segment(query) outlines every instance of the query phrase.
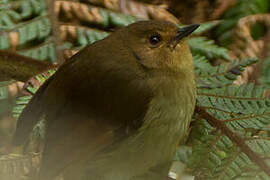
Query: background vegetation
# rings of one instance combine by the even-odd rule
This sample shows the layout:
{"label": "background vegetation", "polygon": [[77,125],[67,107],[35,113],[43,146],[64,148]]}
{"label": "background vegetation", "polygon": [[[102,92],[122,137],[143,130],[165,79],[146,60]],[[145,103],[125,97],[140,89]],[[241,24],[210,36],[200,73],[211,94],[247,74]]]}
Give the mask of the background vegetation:
{"label": "background vegetation", "polygon": [[198,92],[196,112],[185,144],[180,144],[175,159],[175,164],[169,176],[174,179],[244,179],[270,179],[270,102],[269,98],[270,72],[269,48],[270,42],[270,0],[190,0],[186,1],[172,0],[40,0],[1,0],[0,5],[0,179],[9,180],[25,179],[37,171],[42,147],[42,140],[45,132],[42,121],[35,127],[28,149],[28,153],[23,155],[15,151],[10,142],[16,123],[16,118],[40,85],[53,73],[55,69],[83,47],[105,37],[110,33],[117,29],[139,20],[151,19],[166,20],[182,25],[193,23],[203,24],[188,41],[191,47],[194,58]]}

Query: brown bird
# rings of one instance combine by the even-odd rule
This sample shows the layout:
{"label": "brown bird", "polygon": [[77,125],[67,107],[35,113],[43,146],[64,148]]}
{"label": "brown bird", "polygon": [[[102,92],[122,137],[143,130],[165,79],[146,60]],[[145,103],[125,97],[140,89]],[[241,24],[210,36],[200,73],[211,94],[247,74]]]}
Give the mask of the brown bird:
{"label": "brown bird", "polygon": [[51,180],[62,173],[66,179],[75,180],[164,180],[167,176],[178,144],[186,134],[194,110],[196,90],[192,56],[189,48],[184,38],[193,32],[199,25],[191,25],[180,29],[172,23],[160,21],[140,21],[118,30],[107,37],[86,47],[58,69],[56,73],[44,83],[23,111],[18,121],[14,141],[17,146],[25,143],[35,124],[42,118],[46,119],[46,130],[45,147],[43,153],[39,175],[39,180]]}

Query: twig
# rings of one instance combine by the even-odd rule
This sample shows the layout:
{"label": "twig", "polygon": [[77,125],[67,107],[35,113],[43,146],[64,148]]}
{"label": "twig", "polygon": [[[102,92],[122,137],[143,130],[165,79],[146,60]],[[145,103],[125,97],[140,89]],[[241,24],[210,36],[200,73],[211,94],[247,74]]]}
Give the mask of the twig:
{"label": "twig", "polygon": [[237,134],[232,131],[227,127],[225,123],[217,119],[206,111],[203,107],[198,107],[197,105],[196,110],[196,111],[200,116],[201,117],[205,119],[213,126],[217,128],[223,132],[231,141],[237,144],[241,151],[247,155],[250,159],[251,160],[257,164],[269,177],[270,175],[270,168],[266,163],[263,158],[262,158],[248,146],[242,138]]}
{"label": "twig", "polygon": [[49,63],[40,61],[11,52],[7,51],[0,50],[0,79],[1,81],[6,80],[11,80],[11,79],[25,82],[26,81],[31,77],[49,69],[54,67],[56,66]]}

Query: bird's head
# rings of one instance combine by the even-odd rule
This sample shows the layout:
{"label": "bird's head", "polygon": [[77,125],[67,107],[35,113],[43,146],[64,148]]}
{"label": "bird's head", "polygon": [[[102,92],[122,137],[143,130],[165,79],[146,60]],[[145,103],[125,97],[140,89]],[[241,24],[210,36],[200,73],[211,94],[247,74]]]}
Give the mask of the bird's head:
{"label": "bird's head", "polygon": [[169,22],[163,21],[141,21],[130,25],[123,29],[118,32],[121,39],[125,45],[132,53],[136,58],[138,63],[146,69],[150,69],[166,71],[175,71],[193,69],[193,65],[192,58],[190,51],[185,39],[190,34],[200,26],[197,24],[190,25],[182,28],[177,27],[175,24]]}

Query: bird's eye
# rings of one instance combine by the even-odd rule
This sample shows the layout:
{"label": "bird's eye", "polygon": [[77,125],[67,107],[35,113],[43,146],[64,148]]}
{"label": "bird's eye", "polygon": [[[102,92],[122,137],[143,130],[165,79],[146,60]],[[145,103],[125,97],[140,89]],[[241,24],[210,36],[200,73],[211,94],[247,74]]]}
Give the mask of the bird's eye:
{"label": "bird's eye", "polygon": [[161,36],[159,35],[154,35],[150,37],[149,40],[150,44],[153,46],[155,46],[159,44],[161,40]]}

